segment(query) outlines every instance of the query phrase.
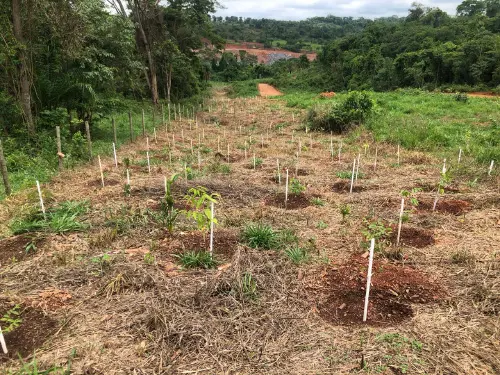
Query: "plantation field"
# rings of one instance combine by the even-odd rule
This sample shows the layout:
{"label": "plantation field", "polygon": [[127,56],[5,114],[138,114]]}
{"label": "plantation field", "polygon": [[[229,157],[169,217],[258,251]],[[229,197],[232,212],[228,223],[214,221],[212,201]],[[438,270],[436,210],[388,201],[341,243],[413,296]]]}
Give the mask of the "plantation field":
{"label": "plantation field", "polygon": [[[36,374],[34,367],[55,374],[498,374],[500,370],[500,270],[498,245],[500,237],[499,99],[471,98],[464,104],[452,96],[411,91],[375,94],[376,110],[364,125],[342,136],[309,130],[305,120],[310,106],[343,99],[343,94],[320,100],[316,94],[286,92],[281,98],[251,98],[255,85],[238,84],[247,97],[227,98],[227,87],[217,86],[212,98],[191,118],[162,123],[160,115],[148,124],[148,140],[138,134],[134,143],[120,142],[116,166],[112,153],[102,154],[103,175],[96,160],[64,171],[41,185],[47,216],[42,215],[35,185],[21,190],[0,203],[0,321],[10,352],[0,355],[0,365],[5,374]],[[367,247],[371,238],[377,239],[367,323],[362,321],[368,262]],[[396,245],[401,197],[406,199],[399,246]],[[102,150],[111,150],[112,135],[100,137]],[[209,228],[216,218],[211,258]],[[359,160],[357,178],[353,177],[353,160]],[[210,202],[215,200],[213,217],[210,213]],[[497,160],[489,174],[490,160]],[[446,158],[446,173],[441,173]]]}

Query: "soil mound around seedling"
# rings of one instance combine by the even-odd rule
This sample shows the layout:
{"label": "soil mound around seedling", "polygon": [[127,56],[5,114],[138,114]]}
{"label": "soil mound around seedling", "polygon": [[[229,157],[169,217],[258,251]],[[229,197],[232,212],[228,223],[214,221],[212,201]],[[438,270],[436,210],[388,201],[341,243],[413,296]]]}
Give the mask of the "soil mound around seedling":
{"label": "soil mound around seedling", "polygon": [[[471,203],[463,200],[439,200],[436,206],[436,211],[442,213],[448,213],[456,215],[466,214],[464,213],[471,211],[472,207]],[[421,201],[418,207],[418,211],[432,211],[434,203],[433,201]]]}
{"label": "soil mound around seedling", "polygon": [[292,210],[305,208],[311,205],[308,197],[302,193],[300,194],[288,194],[288,200],[285,206],[285,193],[279,193],[279,194],[269,197],[265,201],[266,205],[284,208]]}
{"label": "soil mound around seedling", "polygon": [[21,235],[0,240],[0,268],[14,262],[22,260],[34,254],[33,250],[26,251],[26,249],[29,244],[32,243],[37,247],[41,246],[45,242],[45,238],[35,237],[37,236],[23,234]]}
{"label": "soil mound around seedling", "polygon": [[[350,181],[340,181],[335,183],[332,187],[332,188],[334,192],[343,193],[349,193],[350,191]],[[355,192],[361,192],[367,190],[366,186],[354,185],[352,191]]]}
{"label": "soil mound around seedling", "polygon": [[[187,251],[197,251],[208,250],[209,246],[209,232],[204,236],[202,232],[198,231],[191,232],[181,232],[175,233],[170,237],[165,238],[160,245],[160,250],[166,251],[169,253],[181,253]],[[239,235],[236,230],[219,229],[214,231],[214,252],[216,255],[220,255],[224,258],[229,258],[233,255],[239,241]]]}
{"label": "soil mound around seedling", "polygon": [[[21,313],[19,317],[22,321],[18,327],[7,333],[3,333],[9,353],[4,355],[0,350],[0,363],[5,362],[10,359],[18,359],[20,355],[23,358],[33,355],[34,351],[43,345],[43,343],[56,331],[56,322],[48,316],[43,314],[41,311],[29,307],[25,308],[21,307]],[[4,316],[15,305],[6,303],[4,301],[0,303],[0,316]],[[5,325],[1,328],[5,329]]]}
{"label": "soil mound around seedling", "polygon": [[[424,304],[437,302],[445,296],[441,287],[433,282],[428,276],[416,269],[395,265],[382,260],[375,260],[373,265],[372,284],[370,295],[367,324],[375,326],[389,326],[409,319],[413,316],[412,303]],[[328,322],[338,325],[362,325],[364,305],[368,259],[360,256],[355,256],[345,263],[336,268],[329,268],[322,274],[321,298],[318,304],[319,315]]]}
{"label": "soil mound around seedling", "polygon": [[[435,243],[434,237],[432,231],[418,228],[410,227],[403,225],[401,229],[400,244],[417,248],[424,248],[431,245]],[[397,240],[397,227],[393,225],[393,230],[390,239],[391,243],[396,244]]]}

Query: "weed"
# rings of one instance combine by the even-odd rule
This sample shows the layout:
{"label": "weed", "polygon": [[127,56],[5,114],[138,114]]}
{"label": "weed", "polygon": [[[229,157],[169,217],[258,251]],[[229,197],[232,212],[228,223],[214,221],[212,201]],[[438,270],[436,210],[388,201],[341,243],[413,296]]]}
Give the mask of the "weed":
{"label": "weed", "polygon": [[249,246],[253,248],[272,249],[276,247],[278,243],[277,233],[273,229],[272,227],[266,224],[260,223],[252,223],[245,227],[242,233],[242,238]]}
{"label": "weed", "polygon": [[312,204],[316,206],[325,206],[325,203],[321,198],[317,197],[313,197],[311,200]]}
{"label": "weed", "polygon": [[92,263],[98,266],[99,270],[99,274],[103,275],[105,272],[111,268],[111,264],[112,260],[109,254],[105,253],[104,255],[92,257],[91,260]]}
{"label": "weed", "polygon": [[305,191],[306,189],[306,187],[305,186],[301,184],[299,180],[295,178],[292,178],[290,185],[290,192],[293,194],[298,195]]}
{"label": "weed", "polygon": [[298,241],[299,241],[298,237],[293,229],[286,228],[278,232],[276,237],[277,239],[277,248],[284,248],[290,245],[291,244],[298,245]]}
{"label": "weed", "polygon": [[156,258],[154,254],[150,252],[147,252],[144,256],[144,260],[145,264],[150,265],[154,265],[156,262]]}
{"label": "weed", "polygon": [[25,247],[25,253],[28,254],[32,252],[35,253],[37,250],[37,248],[35,240],[31,240]]}
{"label": "weed", "polygon": [[451,262],[455,264],[469,264],[474,262],[475,261],[475,257],[470,251],[464,250],[459,250],[451,255]]}
{"label": "weed", "polygon": [[323,221],[319,221],[316,225],[317,228],[322,230],[327,228],[329,226]]}
{"label": "weed", "polygon": [[[336,176],[341,179],[348,179],[348,180],[352,179],[352,171],[340,171],[336,173]],[[364,174],[361,172],[359,172],[358,175],[358,179],[360,179],[364,178]]]}
{"label": "weed", "polygon": [[123,163],[126,169],[127,168],[128,170],[129,166],[130,168],[131,162],[130,158],[127,157],[123,159]]}
{"label": "weed", "polygon": [[242,293],[243,291],[244,296],[250,299],[256,299],[257,295],[257,284],[255,280],[251,274],[249,273],[245,273],[242,278],[241,281]]}
{"label": "weed", "polygon": [[19,327],[22,322],[20,308],[21,310],[21,305],[15,305],[12,309],[8,310],[0,319],[0,322],[2,322],[2,329],[4,333],[8,333],[13,331],[17,328]]}
{"label": "weed", "polygon": [[178,259],[180,264],[186,269],[197,268],[202,268],[206,269],[215,268],[217,264],[216,260],[212,257],[210,253],[206,251],[189,251],[184,253],[173,255]]}
{"label": "weed", "polygon": [[342,222],[345,222],[347,217],[347,216],[351,214],[351,206],[347,204],[342,204],[344,205],[341,205],[339,210],[342,216]]}
{"label": "weed", "polygon": [[465,93],[457,93],[454,95],[454,99],[458,102],[467,103],[469,100],[469,96]]}
{"label": "weed", "polygon": [[308,260],[309,256],[306,250],[303,248],[296,246],[288,248],[285,251],[285,253],[292,262],[296,264],[299,264]]}
{"label": "weed", "polygon": [[252,159],[251,167],[253,168],[253,167],[257,168],[261,166],[263,164],[263,160],[264,159],[260,158],[257,157]]}

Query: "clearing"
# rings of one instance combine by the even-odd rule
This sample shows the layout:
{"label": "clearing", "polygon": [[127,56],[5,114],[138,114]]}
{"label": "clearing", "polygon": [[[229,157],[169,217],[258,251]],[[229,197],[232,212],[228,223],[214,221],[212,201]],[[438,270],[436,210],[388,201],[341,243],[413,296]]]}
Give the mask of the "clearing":
{"label": "clearing", "polygon": [[[443,160],[430,154],[401,148],[398,164],[396,144],[375,141],[369,132],[339,136],[305,130],[303,109],[286,107],[284,100],[228,99],[221,89],[196,114],[197,118],[172,119],[169,125],[156,121],[157,140],[149,132],[149,146],[142,136],[118,150],[118,167],[112,157],[102,157],[104,188],[97,161],[63,172],[42,186],[49,219],[40,219],[36,187],[19,192],[0,203],[0,251],[0,315],[10,353],[0,355],[0,367],[8,374],[21,374],[22,361],[32,363],[35,350],[38,369],[67,368],[71,356],[71,374],[387,374],[500,374],[500,289],[500,265],[497,252],[500,241],[500,197],[498,173],[488,177],[486,170],[472,183],[461,173],[440,198],[437,211],[431,211]],[[194,207],[183,199],[190,189],[202,186],[221,195],[215,209],[214,258],[218,264],[201,263],[209,268],[186,268],[209,244],[208,232],[200,231],[192,218],[180,214],[171,233],[166,230],[164,176],[181,175],[171,188],[175,208],[191,211]],[[367,324],[362,322],[367,266],[366,237],[378,237]],[[400,248],[394,245],[402,190],[421,187],[413,196],[421,205],[407,205]],[[360,175],[352,195],[348,192],[353,159],[360,155]],[[462,168],[476,168],[472,155],[463,155]],[[289,204],[284,204],[286,173],[290,178]],[[130,186],[126,186],[127,168],[130,173]],[[457,168],[456,161],[448,160],[449,167]],[[14,236],[10,231],[29,232]]]}
{"label": "clearing", "polygon": [[259,83],[258,85],[258,89],[261,96],[264,97],[275,96],[279,96],[283,95],[281,92],[272,86],[268,84],[263,83]]}

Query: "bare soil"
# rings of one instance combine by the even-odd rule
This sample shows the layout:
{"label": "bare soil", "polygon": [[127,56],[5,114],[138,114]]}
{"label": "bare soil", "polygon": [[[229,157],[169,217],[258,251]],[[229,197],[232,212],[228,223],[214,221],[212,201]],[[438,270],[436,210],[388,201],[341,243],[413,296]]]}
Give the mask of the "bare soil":
{"label": "bare soil", "polygon": [[357,256],[352,258],[347,262],[336,267],[328,268],[323,275],[322,296],[323,301],[318,303],[318,309],[322,318],[334,324],[347,325],[360,325],[365,324],[377,326],[386,326],[395,324],[412,318],[413,312],[411,305],[415,303],[422,304],[438,302],[444,298],[445,294],[439,284],[432,282],[427,275],[415,269],[396,265],[379,260],[374,260],[372,275],[372,286],[370,292],[370,300],[367,323],[363,323],[364,302],[366,287],[366,279],[368,259]]}
{"label": "bare soil", "polygon": [[258,88],[259,92],[262,97],[277,96],[279,96],[284,95],[281,92],[272,86],[268,84],[266,84],[260,83],[259,85],[258,83]]}
{"label": "bare soil", "polygon": [[[405,246],[409,246],[417,248],[422,248],[433,245],[435,242],[434,237],[432,231],[408,226],[403,224],[401,229],[400,240],[400,244]],[[397,241],[397,227],[394,224],[392,234],[389,240],[395,245]]]}
{"label": "bare soil", "polygon": [[[333,184],[332,188],[334,192],[343,193],[349,193],[350,191],[350,185],[351,185],[350,181],[340,181]],[[352,191],[355,192],[361,192],[367,190],[367,187],[364,186],[359,184],[354,185]]]}
{"label": "bare soil", "polygon": [[42,246],[45,242],[44,238],[38,235],[28,234],[24,234],[13,237],[7,238],[0,240],[0,269],[8,264],[15,262],[20,261],[35,254],[35,250],[33,249],[27,252],[26,248],[30,243],[34,243],[37,248]]}
{"label": "bare soil", "polygon": [[[460,215],[464,214],[468,212],[472,209],[472,204],[467,201],[455,199],[445,199],[441,198],[438,202],[436,206],[436,211],[442,213],[447,213],[455,215]],[[428,200],[424,201],[421,201],[417,207],[419,211],[432,211],[434,203],[435,202]]]}
{"label": "bare soil", "polygon": [[304,193],[298,194],[293,194],[289,193],[287,201],[285,205],[285,193],[279,193],[275,195],[270,197],[265,200],[266,205],[268,205],[287,209],[288,210],[294,210],[301,209],[307,207],[311,204],[309,199]]}

